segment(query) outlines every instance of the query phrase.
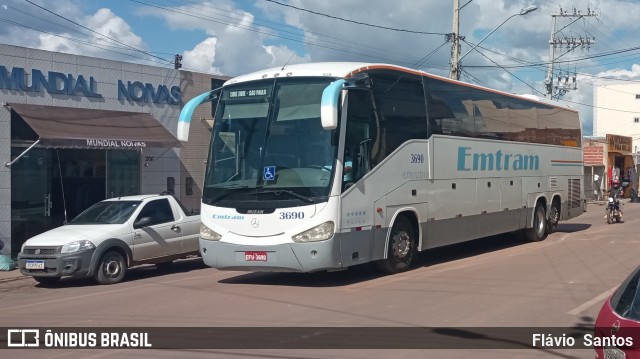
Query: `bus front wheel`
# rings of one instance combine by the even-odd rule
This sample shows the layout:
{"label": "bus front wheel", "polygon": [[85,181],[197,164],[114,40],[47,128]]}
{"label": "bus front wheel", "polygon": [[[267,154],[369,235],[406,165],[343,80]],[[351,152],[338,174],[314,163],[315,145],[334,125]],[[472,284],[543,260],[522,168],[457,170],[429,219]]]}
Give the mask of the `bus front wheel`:
{"label": "bus front wheel", "polygon": [[530,241],[534,242],[541,241],[545,239],[547,235],[547,230],[546,225],[547,225],[545,209],[541,203],[537,203],[534,213],[533,228],[527,228],[524,230],[525,238]]}
{"label": "bus front wheel", "polygon": [[390,274],[406,271],[411,265],[416,255],[417,240],[415,231],[411,221],[404,216],[397,218],[392,228],[387,249],[387,258],[376,262],[376,267],[382,272]]}

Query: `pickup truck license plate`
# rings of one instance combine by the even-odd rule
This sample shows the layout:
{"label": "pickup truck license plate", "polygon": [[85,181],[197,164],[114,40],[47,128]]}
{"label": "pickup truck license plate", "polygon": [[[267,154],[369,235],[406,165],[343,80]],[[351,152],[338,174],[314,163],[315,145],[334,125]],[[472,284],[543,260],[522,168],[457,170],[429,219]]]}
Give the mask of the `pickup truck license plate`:
{"label": "pickup truck license plate", "polygon": [[26,269],[45,269],[44,260],[27,260],[25,266]]}
{"label": "pickup truck license plate", "polygon": [[261,251],[249,251],[245,252],[245,261],[259,261],[266,262],[268,257],[267,252]]}

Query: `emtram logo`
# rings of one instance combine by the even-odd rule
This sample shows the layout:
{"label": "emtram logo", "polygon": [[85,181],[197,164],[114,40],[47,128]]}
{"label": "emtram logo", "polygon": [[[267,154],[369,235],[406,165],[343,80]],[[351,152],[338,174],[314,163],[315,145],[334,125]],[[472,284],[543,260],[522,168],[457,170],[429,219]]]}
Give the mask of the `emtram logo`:
{"label": "emtram logo", "polygon": [[471,147],[458,147],[457,171],[507,171],[511,170],[516,171],[538,170],[540,161],[539,156],[528,154],[518,154],[508,153],[498,150],[494,153],[473,152]]}
{"label": "emtram logo", "polygon": [[39,329],[7,329],[7,347],[39,347],[39,336],[40,332]]}

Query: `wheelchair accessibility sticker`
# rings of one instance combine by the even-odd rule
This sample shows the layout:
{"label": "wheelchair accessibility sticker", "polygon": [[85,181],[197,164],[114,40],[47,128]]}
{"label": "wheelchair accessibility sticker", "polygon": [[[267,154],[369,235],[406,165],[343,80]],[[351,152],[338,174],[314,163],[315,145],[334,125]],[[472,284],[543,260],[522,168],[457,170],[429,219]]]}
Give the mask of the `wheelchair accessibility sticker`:
{"label": "wheelchair accessibility sticker", "polygon": [[263,180],[274,180],[275,178],[275,173],[276,169],[275,166],[265,166],[263,172]]}

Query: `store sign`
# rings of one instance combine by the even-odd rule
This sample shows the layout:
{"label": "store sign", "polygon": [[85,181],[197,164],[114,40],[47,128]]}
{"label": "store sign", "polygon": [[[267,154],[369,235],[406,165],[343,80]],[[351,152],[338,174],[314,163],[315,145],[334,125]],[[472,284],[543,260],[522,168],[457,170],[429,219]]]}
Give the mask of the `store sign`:
{"label": "store sign", "polygon": [[0,66],[0,89],[5,89],[30,92],[47,92],[51,94],[82,95],[81,96],[99,98],[103,97],[97,90],[97,83],[91,75],[88,80],[82,75],[75,77],[71,74],[66,75],[59,72],[49,71],[47,77],[39,69],[32,69],[31,74],[31,85],[28,84],[26,74],[24,68],[15,67],[9,72],[5,66]]}
{"label": "store sign", "polygon": [[181,96],[181,91],[179,86],[173,86],[169,89],[167,85],[160,85],[156,87],[149,83],[144,84],[138,81],[133,82],[127,81],[126,85],[122,80],[118,80],[118,99],[138,102],[157,103],[164,103],[172,105],[180,105],[182,101]]}
{"label": "store sign", "polygon": [[[86,77],[82,75],[65,74],[53,71],[49,71],[46,76],[41,70],[31,69],[31,82],[27,79],[29,75],[24,68],[14,67],[10,71],[4,66],[0,66],[0,89],[28,92],[46,92],[52,94],[60,94],[72,96],[81,96],[91,98],[103,98],[98,88],[98,83],[93,76]],[[178,105],[182,104],[181,90],[179,86],[172,86],[162,85],[155,86],[149,83],[144,84],[139,81],[128,81],[118,80],[117,88],[118,92],[118,100],[161,104]]]}
{"label": "store sign", "polygon": [[86,147],[105,148],[142,148],[147,147],[146,142],[142,141],[120,140],[98,139],[86,139]]}

